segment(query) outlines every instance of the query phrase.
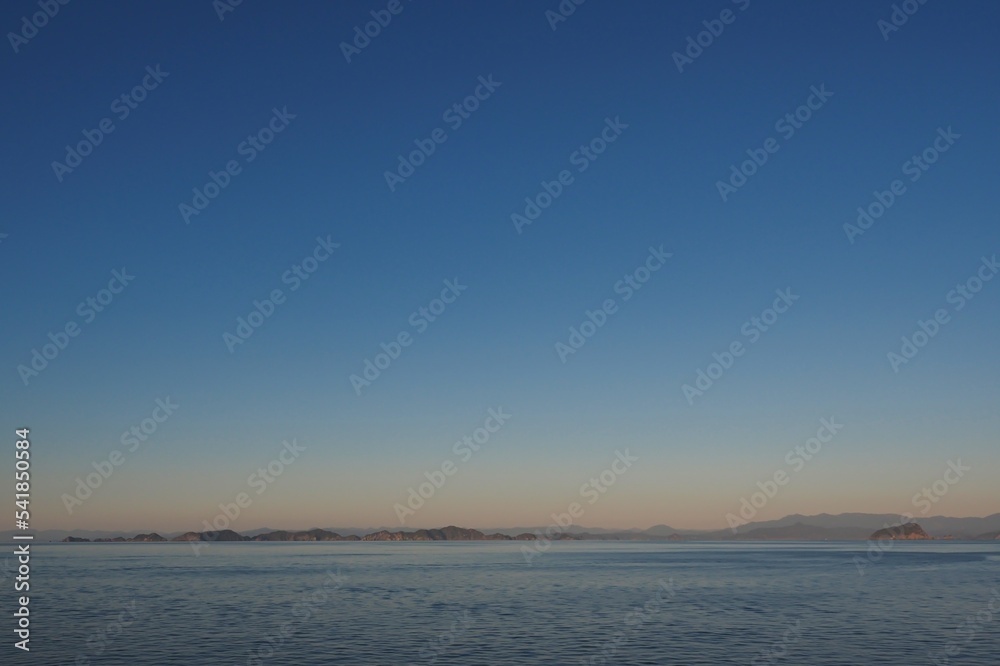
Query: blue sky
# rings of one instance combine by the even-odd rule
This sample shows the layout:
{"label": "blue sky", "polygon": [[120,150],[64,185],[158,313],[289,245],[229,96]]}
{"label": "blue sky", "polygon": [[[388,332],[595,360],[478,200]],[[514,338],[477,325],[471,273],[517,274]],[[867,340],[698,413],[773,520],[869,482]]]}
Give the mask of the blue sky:
{"label": "blue sky", "polygon": [[[791,513],[912,510],[911,498],[960,456],[974,470],[937,503],[940,514],[979,515],[996,512],[998,360],[995,347],[1000,281],[989,282],[958,312],[948,295],[1000,249],[995,213],[998,13],[993,2],[927,3],[885,39],[878,21],[891,19],[892,3],[583,3],[553,30],[546,15],[558,2],[405,3],[348,63],[341,48],[388,3],[265,3],[246,1],[220,19],[211,2],[63,6],[35,35],[0,58],[6,89],[0,288],[4,304],[2,398],[5,429],[29,425],[34,438],[34,521],[41,528],[194,530],[247,487],[247,478],[293,438],[307,448],[233,524],[233,528],[400,525],[393,507],[453,454],[452,444],[484,424],[488,409],[502,407],[512,418],[406,521],[407,526],[546,524],[625,448],[640,459],[581,518],[582,525],[715,527],[829,417],[846,427],[759,512],[763,519]],[[167,396],[181,406],[71,514],[62,500]],[[800,298],[691,405],[681,390],[735,341],[749,342],[740,328],[787,288]],[[887,357],[940,308],[951,317],[912,360],[894,372]],[[253,334],[231,352],[222,337],[276,288],[286,298]],[[413,341],[359,396],[349,378],[404,331]],[[555,348],[607,299],[615,299],[615,313],[563,364]],[[771,136],[780,147],[724,202],[716,185]],[[850,242],[844,227],[898,178],[906,188],[877,222]],[[518,231],[510,218],[566,169],[574,179],[534,222]],[[232,159],[240,171],[189,224],[178,209]],[[391,192],[384,175],[440,127],[448,138]],[[106,118],[115,128],[61,181],[51,166]],[[18,372],[69,321],[81,331],[36,377]],[[672,256],[627,302],[615,286],[660,247]],[[135,278],[91,322],[77,311],[123,268]],[[282,276],[312,254],[320,237],[340,245],[294,292]],[[447,279],[468,287],[421,333],[409,318],[440,295]],[[673,57],[725,10],[731,22],[680,72]],[[823,86],[833,94],[787,139],[774,125]],[[902,167],[949,128],[959,137],[913,182]],[[572,155],[600,135],[608,119],[627,125],[582,172]],[[167,75],[123,119],[111,106],[158,67]],[[243,143],[285,109],[293,117],[250,162]],[[0,25],[14,33],[39,5],[21,1],[5,5]],[[456,130],[443,115],[478,88],[482,97]],[[487,95],[479,77],[499,84]]]}

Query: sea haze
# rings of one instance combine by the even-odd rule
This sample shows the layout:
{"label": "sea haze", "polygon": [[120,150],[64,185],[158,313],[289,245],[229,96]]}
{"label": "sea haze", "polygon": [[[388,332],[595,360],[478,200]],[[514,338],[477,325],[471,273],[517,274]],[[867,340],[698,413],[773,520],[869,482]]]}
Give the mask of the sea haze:
{"label": "sea haze", "polygon": [[524,543],[277,543],[210,543],[196,557],[190,544],[38,544],[35,551],[31,609],[34,628],[31,656],[36,664],[119,664],[131,666],[197,664],[255,665],[544,664],[925,664],[951,646],[953,664],[995,666],[1000,637],[1000,597],[1000,543],[894,543],[875,553],[865,543],[647,543],[557,542],[525,561]]}

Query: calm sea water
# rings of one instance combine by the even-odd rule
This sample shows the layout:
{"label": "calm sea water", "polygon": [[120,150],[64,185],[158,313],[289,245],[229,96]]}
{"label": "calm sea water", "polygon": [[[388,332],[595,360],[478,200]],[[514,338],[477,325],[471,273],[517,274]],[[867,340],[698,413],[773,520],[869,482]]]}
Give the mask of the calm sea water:
{"label": "calm sea water", "polygon": [[[32,651],[28,655],[4,645],[2,664],[242,665],[553,664],[780,664],[813,665],[946,663],[944,649],[951,649],[950,664],[993,666],[1000,664],[1000,611],[1000,587],[1000,544],[900,543],[875,562],[867,557],[864,544],[557,543],[527,566],[518,543],[379,543],[214,543],[196,557],[188,544],[35,544],[32,565]],[[13,601],[7,576],[3,606]],[[861,576],[856,555],[867,563]]]}

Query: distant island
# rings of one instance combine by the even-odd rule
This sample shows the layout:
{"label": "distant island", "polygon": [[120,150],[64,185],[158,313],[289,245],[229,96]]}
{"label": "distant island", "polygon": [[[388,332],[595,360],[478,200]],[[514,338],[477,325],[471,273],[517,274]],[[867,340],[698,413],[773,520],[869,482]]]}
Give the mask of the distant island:
{"label": "distant island", "polygon": [[[227,542],[254,541],[422,541],[536,540],[537,535],[528,532],[512,536],[498,533],[486,534],[478,530],[451,526],[439,529],[422,529],[410,532],[382,530],[361,536],[355,535],[345,535],[321,529],[314,529],[303,531],[288,531],[280,530],[249,536],[242,535],[232,530],[221,530],[217,532],[189,532],[167,539],[155,533],[138,535],[131,538],[120,537],[91,539],[68,536],[61,540],[68,543],[91,542],[99,543],[156,542],[223,541]],[[553,538],[574,540],[580,538],[574,535],[564,534]]]}
{"label": "distant island", "polygon": [[[560,540],[643,541],[859,541],[887,539],[894,540],[965,540],[1000,541],[1000,513],[979,517],[928,516],[917,519],[912,516],[888,514],[849,513],[845,514],[791,515],[775,520],[752,522],[729,529],[679,529],[660,523],[649,528],[613,529],[581,526],[531,525],[474,529],[451,526],[434,529],[402,529],[390,527],[333,527],[302,530],[282,530],[264,527],[239,533],[229,529],[200,532],[147,532],[131,535],[127,532],[94,530],[44,530],[34,534],[37,541],[88,542],[282,541],[522,541],[544,538]],[[0,532],[0,539],[12,539],[19,531]]]}
{"label": "distant island", "polygon": [[162,542],[169,541],[155,532],[150,534],[140,534],[130,538],[119,537],[107,538],[99,538],[91,539],[68,536],[61,541],[73,543],[80,542]]}
{"label": "distant island", "polygon": [[873,533],[870,537],[871,540],[879,540],[883,539],[898,540],[929,540],[933,539],[919,524],[910,522],[899,526],[888,527],[881,529]]}

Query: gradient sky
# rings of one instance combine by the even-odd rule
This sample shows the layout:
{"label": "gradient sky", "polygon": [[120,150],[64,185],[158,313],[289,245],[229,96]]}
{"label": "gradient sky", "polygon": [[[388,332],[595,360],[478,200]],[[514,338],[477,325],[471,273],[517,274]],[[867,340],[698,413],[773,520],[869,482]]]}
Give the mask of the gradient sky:
{"label": "gradient sky", "polygon": [[[1000,249],[996,212],[999,6],[992,2],[928,3],[885,40],[877,21],[890,19],[893,3],[703,2],[586,2],[553,30],[544,13],[558,2],[410,3],[348,64],[339,46],[387,3],[244,2],[220,20],[211,2],[69,4],[26,42],[0,56],[5,90],[0,299],[3,303],[1,397],[4,436],[27,424],[33,440],[33,525],[39,529],[198,530],[292,439],[307,448],[232,524],[233,529],[400,525],[392,506],[448,459],[459,469],[407,523],[406,527],[544,525],[575,500],[585,504],[584,526],[716,528],[807,439],[831,416],[846,426],[762,509],[758,520],[794,513],[915,511],[910,497],[942,476],[950,458],[973,468],[936,506],[933,514],[984,515],[997,512],[1000,280],[990,282],[958,312],[946,296]],[[800,299],[692,406],[681,390],[724,349],[787,287]],[[181,406],[70,516],[61,499],[167,396]],[[208,207],[186,225],[177,207],[234,158],[243,169]],[[886,355],[943,307],[952,317],[912,361],[893,372]],[[348,378],[404,330],[414,341],[359,397]],[[881,219],[851,244],[842,228],[896,178],[907,187]],[[510,216],[566,168],[575,179],[532,225],[516,232]],[[579,351],[562,363],[554,347],[609,297],[620,307]],[[770,136],[781,148],[724,203],[715,185]],[[288,299],[232,354],[222,337],[277,287]],[[448,139],[392,192],[383,174],[440,126]],[[17,369],[70,321],[82,330],[26,387]],[[116,128],[60,183],[51,166],[107,116]],[[466,463],[451,448],[499,406],[512,418]],[[592,506],[578,490],[626,449],[640,459]],[[736,19],[681,73],[672,57],[726,8]],[[418,333],[409,316],[439,295],[447,278],[469,287],[427,330]],[[136,279],[88,324],[76,309],[123,267]],[[629,125],[583,173],[570,163],[572,153],[598,135],[608,117]],[[313,251],[318,235],[341,245],[294,293],[281,276]],[[660,246],[673,255],[627,303],[614,286]],[[914,183],[900,169],[948,127],[961,137]],[[237,147],[285,107],[296,118],[249,164]],[[822,85],[835,94],[786,141],[774,126]],[[489,76],[501,84],[456,131],[441,116]],[[169,75],[123,120],[110,107],[158,65]],[[3,5],[0,27],[15,32],[38,5],[22,0]],[[4,473],[0,497],[13,495],[12,474]]]}

